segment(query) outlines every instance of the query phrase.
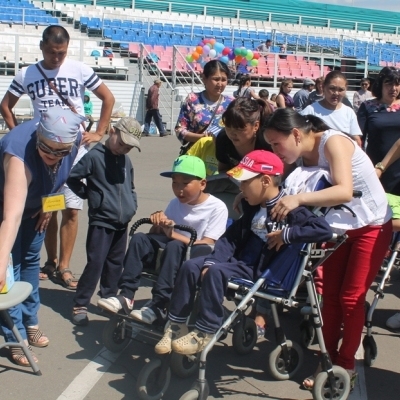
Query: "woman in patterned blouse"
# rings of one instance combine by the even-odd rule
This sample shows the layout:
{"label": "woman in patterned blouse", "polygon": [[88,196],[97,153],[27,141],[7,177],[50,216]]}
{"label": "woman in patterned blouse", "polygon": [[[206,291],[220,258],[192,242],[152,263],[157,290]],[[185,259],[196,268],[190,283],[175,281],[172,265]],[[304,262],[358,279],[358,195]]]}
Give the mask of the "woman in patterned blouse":
{"label": "woman in patterned blouse", "polygon": [[227,85],[230,71],[226,64],[218,60],[211,60],[205,64],[203,71],[202,77],[205,88],[201,93],[190,93],[182,106],[175,129],[176,134],[179,140],[184,144],[188,142],[193,143],[201,138],[212,134],[216,135],[223,127],[221,119],[223,113],[233,98],[222,94]]}

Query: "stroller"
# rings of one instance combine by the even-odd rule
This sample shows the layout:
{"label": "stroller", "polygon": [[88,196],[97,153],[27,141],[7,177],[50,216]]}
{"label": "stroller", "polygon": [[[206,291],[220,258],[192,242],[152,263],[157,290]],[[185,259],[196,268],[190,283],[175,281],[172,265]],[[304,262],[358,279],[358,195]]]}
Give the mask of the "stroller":
{"label": "stroller", "polygon": [[205,377],[206,361],[207,355],[217,341],[227,333],[233,327],[239,331],[237,327],[241,323],[242,342],[247,349],[249,342],[245,339],[250,336],[251,327],[243,316],[249,306],[253,304],[256,298],[262,298],[271,301],[271,309],[275,327],[275,334],[277,346],[270,354],[268,360],[268,370],[272,377],[278,380],[286,380],[292,378],[300,369],[303,359],[303,350],[297,343],[287,340],[280,323],[277,306],[282,304],[286,307],[293,307],[298,308],[301,304],[296,297],[297,290],[300,284],[305,281],[312,310],[312,315],[321,352],[321,358],[322,372],[316,377],[313,389],[313,398],[319,400],[330,398],[341,400],[347,399],[350,391],[350,379],[347,371],[338,366],[334,366],[326,350],[322,333],[322,320],[313,279],[313,272],[320,265],[346,240],[347,236],[333,234],[332,239],[335,243],[333,247],[326,249],[316,248],[314,244],[290,245],[286,251],[281,253],[255,283],[242,279],[231,279],[228,285],[228,296],[238,302],[235,308],[200,354],[199,377],[190,390],[181,396],[180,400],[206,400],[209,394],[209,387]]}

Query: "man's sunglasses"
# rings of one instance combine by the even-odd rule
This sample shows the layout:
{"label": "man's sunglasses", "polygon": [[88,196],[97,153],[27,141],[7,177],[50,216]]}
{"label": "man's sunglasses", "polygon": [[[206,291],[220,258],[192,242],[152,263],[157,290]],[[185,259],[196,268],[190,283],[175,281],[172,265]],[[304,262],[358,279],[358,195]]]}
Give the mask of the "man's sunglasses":
{"label": "man's sunglasses", "polygon": [[52,155],[56,157],[64,157],[68,156],[71,152],[72,150],[72,146],[70,149],[56,150],[53,149],[49,147],[44,143],[38,139],[36,145],[37,143],[37,148],[41,150],[43,153]]}

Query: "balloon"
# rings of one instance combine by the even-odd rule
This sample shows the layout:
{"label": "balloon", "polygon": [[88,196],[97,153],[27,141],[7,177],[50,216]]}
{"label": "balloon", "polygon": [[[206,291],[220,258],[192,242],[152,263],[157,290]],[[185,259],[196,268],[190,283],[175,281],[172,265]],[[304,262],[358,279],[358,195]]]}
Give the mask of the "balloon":
{"label": "balloon", "polygon": [[247,53],[247,49],[245,47],[241,47],[240,50],[240,55],[243,55],[241,56],[246,57]]}
{"label": "balloon", "polygon": [[226,47],[222,50],[222,54],[225,55],[229,55],[229,54],[231,51],[231,49],[227,47]]}
{"label": "balloon", "polygon": [[198,54],[202,54],[203,52],[203,47],[202,46],[198,46],[196,47],[196,51]]}
{"label": "balloon", "polygon": [[259,60],[258,59],[260,58],[260,54],[257,52],[253,52],[253,59]]}
{"label": "balloon", "polygon": [[253,67],[259,66],[258,65],[259,62],[258,59],[254,59],[254,58],[250,61],[250,65]]}
{"label": "balloon", "polygon": [[209,53],[209,57],[212,58],[216,57],[217,53],[215,49],[211,49]]}
{"label": "balloon", "polygon": [[238,47],[234,49],[234,54],[237,56],[241,55],[241,48],[238,48]]}
{"label": "balloon", "polygon": [[218,52],[216,53],[221,53],[223,51],[224,47],[225,46],[221,43],[217,42],[214,45],[214,49]]}
{"label": "balloon", "polygon": [[213,47],[214,47],[214,46],[216,42],[216,40],[214,39],[210,39],[209,42]]}
{"label": "balloon", "polygon": [[208,55],[211,49],[209,46],[210,45],[205,45],[203,48],[203,53],[204,55]]}
{"label": "balloon", "polygon": [[190,54],[186,56],[186,61],[190,63],[191,62],[193,61],[192,55]]}
{"label": "balloon", "polygon": [[246,56],[245,56],[248,61],[252,60],[253,58],[253,52],[250,50],[248,50]]}
{"label": "balloon", "polygon": [[197,52],[193,52],[192,55],[191,54],[193,60],[198,60],[200,56]]}
{"label": "balloon", "polygon": [[235,55],[234,51],[231,50],[229,54],[228,55],[229,60],[233,60],[235,59]]}
{"label": "balloon", "polygon": [[241,65],[246,66],[248,62],[249,61],[245,58],[242,58],[242,60],[240,62]]}
{"label": "balloon", "polygon": [[208,44],[210,41],[210,39],[204,39],[203,42],[204,44]]}
{"label": "balloon", "polygon": [[226,56],[222,56],[221,58],[220,56],[220,61],[226,64],[228,64],[229,60],[230,59]]}
{"label": "balloon", "polygon": [[242,61],[243,57],[240,55],[236,55],[235,58],[236,63],[240,63]]}

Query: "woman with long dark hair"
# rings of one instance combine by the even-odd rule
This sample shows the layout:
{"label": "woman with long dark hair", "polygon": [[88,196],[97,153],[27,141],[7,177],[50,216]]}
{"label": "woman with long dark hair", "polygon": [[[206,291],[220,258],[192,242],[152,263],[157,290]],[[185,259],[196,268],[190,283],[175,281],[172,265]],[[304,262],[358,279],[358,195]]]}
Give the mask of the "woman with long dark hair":
{"label": "woman with long dark hair", "polygon": [[[351,209],[353,202],[353,190],[362,191],[362,197],[357,200],[356,217],[351,216],[345,221],[347,240],[324,262],[323,291],[324,304],[322,312],[324,322],[323,331],[326,347],[334,363],[346,369],[354,385],[356,375],[354,357],[359,345],[365,318],[364,306],[366,294],[376,275],[390,243],[392,230],[391,221],[391,212],[388,206],[385,193],[370,160],[360,147],[344,133],[330,129],[321,119],[313,115],[301,115],[290,109],[278,109],[264,125],[264,136],[274,151],[286,164],[295,165],[298,160],[306,167],[319,167],[329,170],[332,181],[331,187],[318,191],[285,196],[278,201],[272,212],[274,218],[281,221],[292,210],[301,205],[323,207],[329,207],[347,203]],[[303,387],[312,390],[316,374],[320,372],[319,367],[315,374],[304,380]],[[342,334],[342,344],[338,345]]]}

